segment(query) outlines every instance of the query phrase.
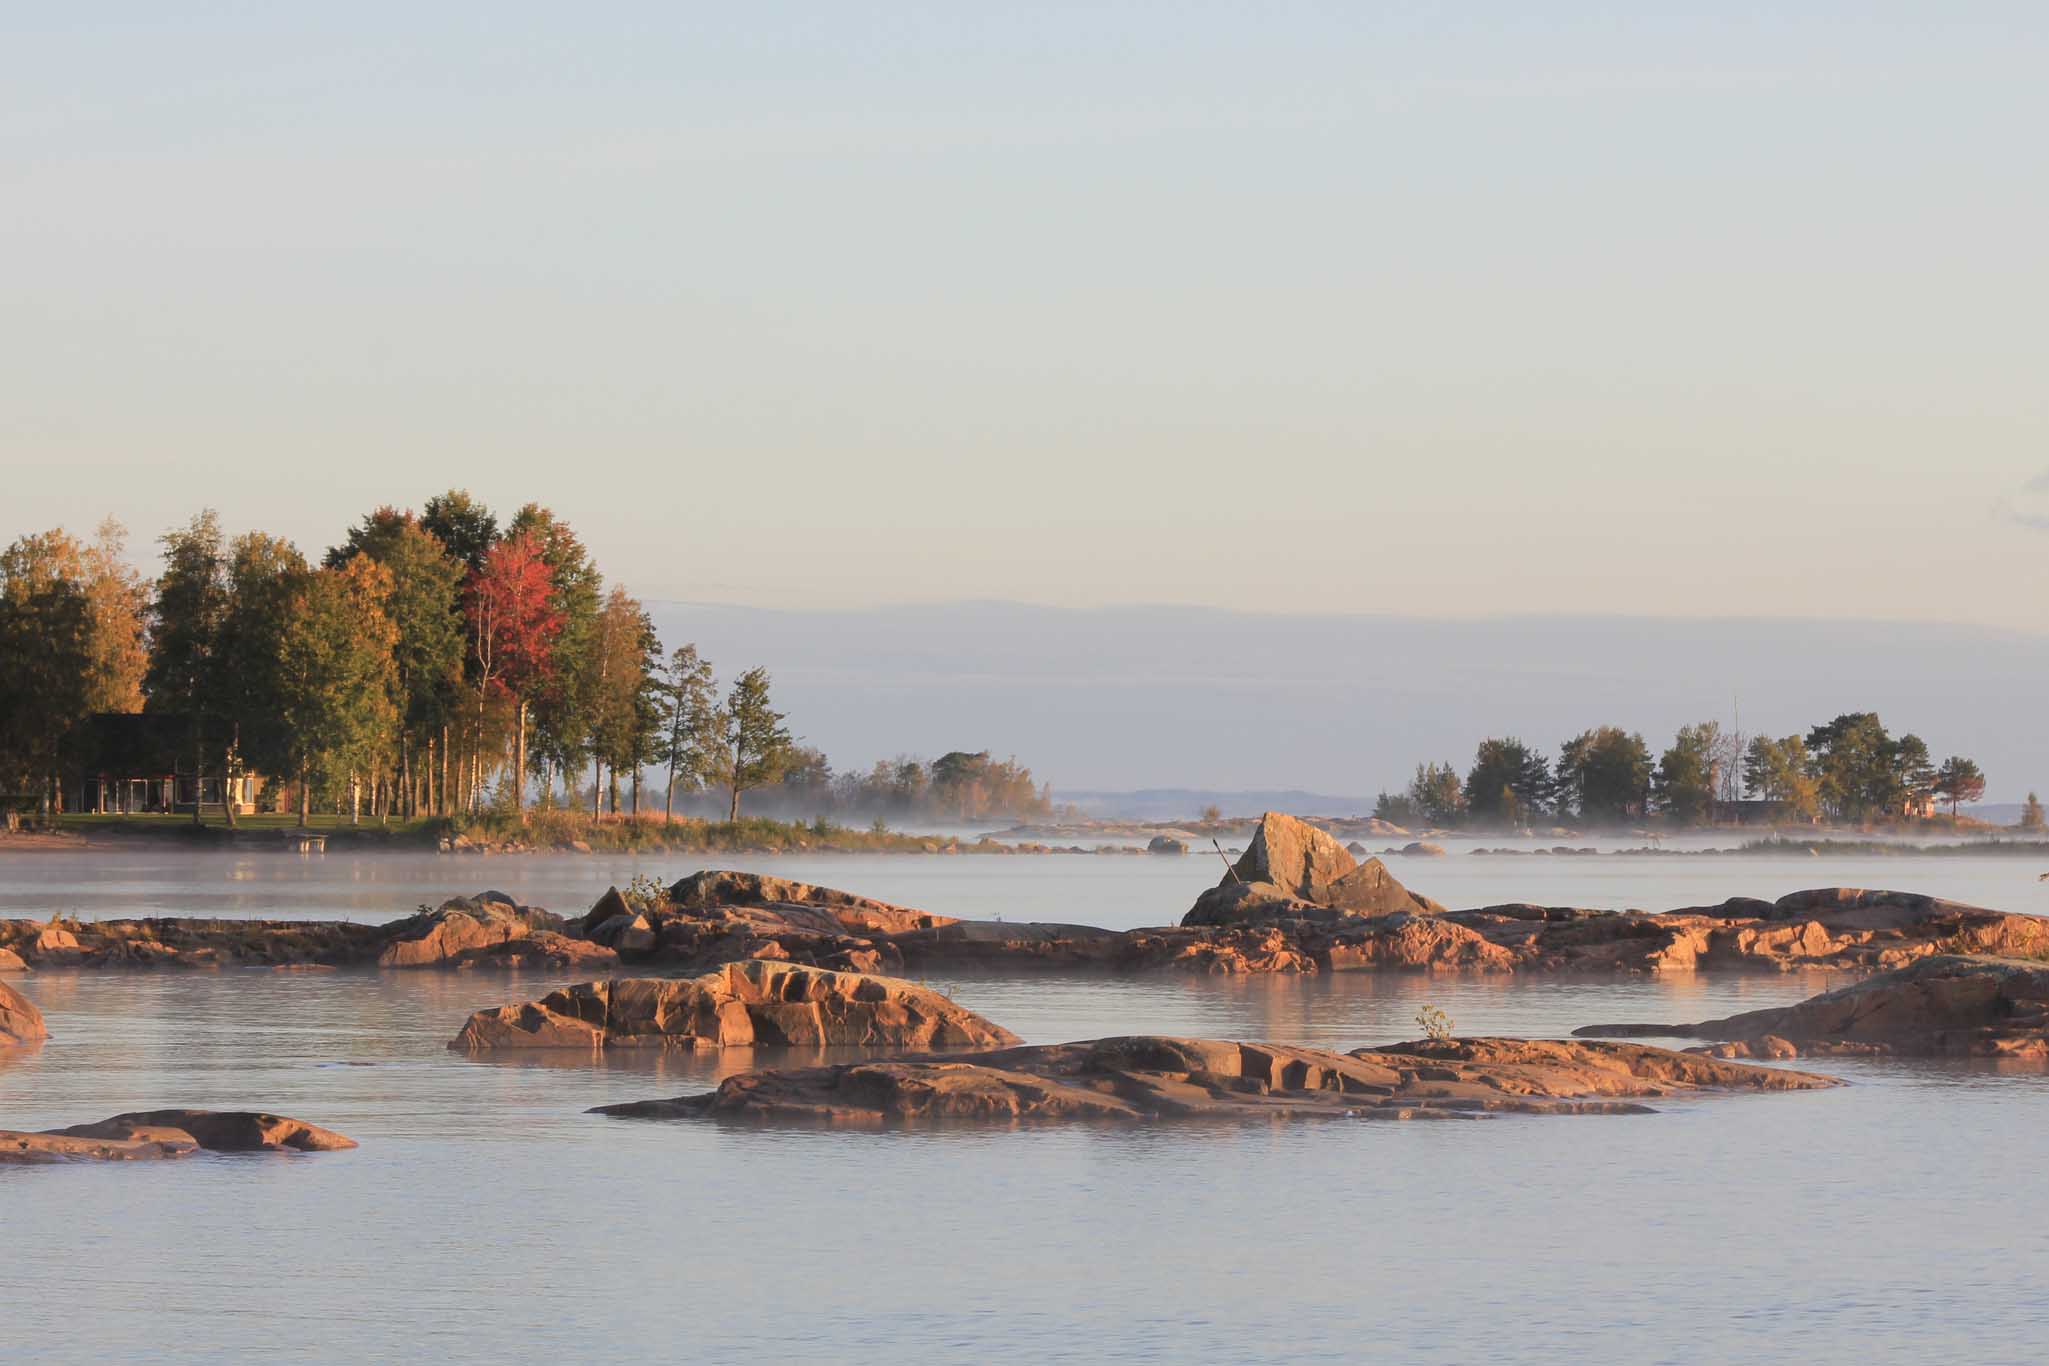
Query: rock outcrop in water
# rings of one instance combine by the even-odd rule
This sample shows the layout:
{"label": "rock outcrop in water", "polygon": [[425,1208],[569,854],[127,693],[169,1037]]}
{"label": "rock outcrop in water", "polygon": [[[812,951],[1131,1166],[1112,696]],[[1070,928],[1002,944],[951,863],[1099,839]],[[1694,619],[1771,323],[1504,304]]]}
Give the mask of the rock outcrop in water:
{"label": "rock outcrop in water", "polygon": [[0,1130],[0,1163],[31,1163],[76,1160],[145,1160],[184,1157],[201,1150],[220,1152],[322,1152],[354,1149],[356,1142],[340,1134],[296,1119],[258,1112],[221,1112],[187,1109],[124,1113],[96,1123],[34,1133]]}
{"label": "rock outcrop in water", "polygon": [[1708,1051],[1720,1057],[1790,1057],[1804,1055],[1848,1055],[1959,1056],[2049,1060],[2049,963],[1980,956],[1941,955],[1781,1008],[1760,1010],[1693,1024],[1591,1026],[1575,1032],[1580,1036],[1621,1035],[1683,1036],[1722,1041]]}
{"label": "rock outcrop in water", "polygon": [[390,925],[180,920],[0,923],[0,952],[13,952],[34,967],[235,966],[536,967],[597,978],[623,963],[700,973],[728,963],[771,959],[838,971],[880,973],[958,970],[1172,972],[1239,974],[1399,971],[1644,974],[1736,970],[1888,970],[1943,952],[2049,958],[2049,921],[1906,893],[1833,888],[1656,914],[1514,904],[1451,912],[1403,886],[1378,859],[1355,865],[1329,835],[1280,813],[1268,813],[1235,874],[1204,893],[1179,924],[1122,931],[1050,922],[966,921],[782,878],[735,871],[704,871],[680,880],[654,906],[641,906],[610,889],[585,916],[568,922],[494,892],[459,899]]}
{"label": "rock outcrop in water", "polygon": [[131,968],[332,967],[446,968],[536,966],[600,972],[618,962],[611,950],[569,934],[563,921],[545,910],[518,904],[503,892],[451,898],[437,909],[381,925],[326,921],[267,921],[163,917],[126,920],[0,921],[0,951],[11,951],[34,970]]}
{"label": "rock outcrop in water", "polygon": [[939,1047],[986,1048],[1017,1043],[1016,1036],[935,991],[898,979],[757,960],[734,963],[693,979],[620,978],[565,987],[535,1002],[476,1012],[449,1048],[473,1052],[512,1048],[851,1046],[927,1049]]}
{"label": "rock outcrop in water", "polygon": [[15,1047],[40,1043],[48,1038],[48,1030],[39,1009],[29,1000],[4,982],[0,982],[0,1048]]}
{"label": "rock outcrop in water", "polygon": [[1445,908],[1404,888],[1377,858],[1360,864],[1332,835],[1281,812],[1266,812],[1244,854],[1216,887],[1205,893],[1181,922],[1185,925],[1227,925],[1282,918],[1324,908],[1355,916],[1439,913]]}
{"label": "rock outcrop in water", "polygon": [[564,933],[568,927],[563,918],[543,909],[519,904],[501,892],[486,892],[473,897],[453,897],[438,908],[386,927],[386,941],[377,958],[378,965],[387,968],[459,967],[488,964],[534,966],[592,970],[615,964],[618,957],[610,948]]}
{"label": "rock outcrop in water", "polygon": [[704,1095],[600,1107],[595,1113],[641,1118],[712,1118],[866,1125],[924,1121],[979,1122],[1329,1117],[1388,1119],[1481,1117],[1500,1112],[1547,1114],[1648,1113],[1636,1100],[1711,1091],[1789,1091],[1834,1086],[1833,1079],[1806,1073],[1745,1066],[1640,1045],[1480,1038],[1404,1043],[1343,1053],[1275,1044],[1140,1036],[1003,1050],[971,1059],[910,1058],[796,1070],[763,1070],[732,1076]]}

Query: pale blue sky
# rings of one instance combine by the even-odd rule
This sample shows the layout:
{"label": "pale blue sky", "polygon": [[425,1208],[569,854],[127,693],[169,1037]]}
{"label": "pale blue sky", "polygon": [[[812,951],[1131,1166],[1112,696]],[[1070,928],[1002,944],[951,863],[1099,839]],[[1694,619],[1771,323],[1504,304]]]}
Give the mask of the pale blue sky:
{"label": "pale blue sky", "polygon": [[612,574],[646,596],[810,607],[985,596],[1065,604],[1181,602],[1256,609],[1820,614],[1957,619],[2042,630],[2049,492],[2024,487],[2049,468],[2048,9],[2038,4],[1852,5],[670,5],[10,5],[0,35],[1,535],[119,514],[143,540],[202,504],[321,548],[364,508],[463,484],[500,507],[542,500],[576,523]]}

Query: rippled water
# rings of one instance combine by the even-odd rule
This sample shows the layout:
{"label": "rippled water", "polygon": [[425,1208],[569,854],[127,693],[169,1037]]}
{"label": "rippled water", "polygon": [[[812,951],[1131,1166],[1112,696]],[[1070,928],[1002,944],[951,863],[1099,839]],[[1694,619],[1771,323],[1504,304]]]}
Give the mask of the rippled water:
{"label": "rippled water", "polygon": [[[850,1133],[614,1120],[582,1113],[595,1103],[689,1092],[762,1057],[477,1062],[444,1050],[468,1010],[541,993],[551,976],[231,973],[41,974],[18,980],[50,1016],[50,1045],[0,1062],[0,1127],[45,1127],[154,1105],[263,1106],[342,1130],[363,1142],[356,1152],[302,1157],[203,1157],[173,1164],[0,1168],[0,1360],[810,1360],[2040,1361],[2049,1335],[2048,1077],[1982,1065],[1845,1061],[1824,1067],[1855,1083],[1839,1091],[1658,1103],[1658,1115],[1418,1124],[1315,1123]],[[1437,1003],[1466,1031],[1554,1036],[1595,1020],[1692,1020],[1802,998],[1827,981],[1784,977],[1562,982],[1351,975],[1314,981],[937,977],[930,982],[1037,1042],[1147,1030],[1349,1046],[1412,1037],[1417,1006]],[[570,910],[627,868],[597,860],[321,862],[158,864],[126,854],[74,873],[75,908],[379,914],[486,882]],[[1199,870],[1158,860],[773,860],[778,869],[940,909],[1132,923],[1170,919]],[[0,865],[0,915],[47,912],[73,855],[32,855]],[[1632,896],[1681,890],[1602,860],[1570,861],[1582,882],[1524,896],[1597,904],[1610,875]],[[1789,889],[1747,862],[1725,892],[1688,870],[1681,901]],[[1927,891],[2003,886],[2022,870],[1944,862]]]}

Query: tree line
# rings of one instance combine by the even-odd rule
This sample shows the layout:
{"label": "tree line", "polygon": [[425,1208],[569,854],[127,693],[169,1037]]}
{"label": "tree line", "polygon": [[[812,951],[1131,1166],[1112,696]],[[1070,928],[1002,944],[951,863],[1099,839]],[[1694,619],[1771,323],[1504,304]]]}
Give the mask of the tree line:
{"label": "tree line", "polygon": [[313,808],[402,817],[472,813],[490,806],[571,805],[586,774],[591,811],[640,809],[644,773],[656,775],[668,817],[678,794],[723,790],[728,819],[738,819],[743,792],[773,788],[781,798],[912,813],[1021,814],[1045,809],[1046,796],[1017,764],[957,751],[930,765],[904,757],[861,775],[835,775],[821,753],[799,745],[773,704],[768,671],[749,668],[723,686],[693,644],[666,651],[644,606],[621,588],[608,589],[590,553],[564,519],[533,503],[503,522],[465,491],[451,489],[415,511],[378,507],[315,563],[287,540],[257,530],[230,537],[210,509],[162,536],[160,573],[149,581],[126,562],[124,532],[111,521],[87,544],[59,530],[20,537],[0,557],[0,792],[28,793],[43,810],[61,810],[64,774],[80,772],[94,715],[142,711],[170,719],[195,783],[261,772],[291,785],[302,823]]}
{"label": "tree line", "polygon": [[1790,821],[1810,821],[1822,816],[1857,823],[1919,814],[1936,799],[1948,804],[1953,820],[1961,804],[1982,798],[1986,779],[1975,761],[1959,755],[1936,764],[1926,743],[1916,734],[1892,735],[1875,712],[1846,713],[1801,735],[1748,737],[1713,720],[1683,727],[1656,759],[1641,735],[1611,725],[1590,729],[1561,744],[1555,761],[1514,737],[1483,739],[1463,777],[1450,763],[1422,763],[1404,792],[1379,794],[1374,815],[1397,824],[1522,826],[1541,816],[1610,824],[1656,814],[1678,825],[1704,824],[1728,816],[1742,799],[1770,803],[1768,815]]}

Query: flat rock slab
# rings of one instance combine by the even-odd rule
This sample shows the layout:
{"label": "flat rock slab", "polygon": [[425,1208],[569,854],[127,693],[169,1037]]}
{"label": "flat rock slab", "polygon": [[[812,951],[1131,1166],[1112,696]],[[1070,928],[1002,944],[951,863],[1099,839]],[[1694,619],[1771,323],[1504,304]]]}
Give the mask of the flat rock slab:
{"label": "flat rock slab", "polygon": [[1721,1057],[1770,1057],[1867,1055],[1988,1057],[2049,1062],[2049,962],[1972,955],[1938,955],[1787,1007],[1760,1010],[1698,1023],[1597,1025],[1575,1031],[1576,1036],[1676,1035],[1720,1041],[1707,1051]]}
{"label": "flat rock slab", "polygon": [[875,1126],[920,1121],[1038,1121],[1333,1117],[1372,1119],[1473,1118],[1504,1112],[1562,1115],[1651,1113],[1637,1100],[1721,1091],[1803,1091],[1840,1084],[1823,1075],[1748,1066],[1642,1045],[1483,1038],[1411,1042],[1343,1053],[1275,1044],[1132,1035],[1077,1043],[1010,1048],[967,1060],[921,1057],[803,1069],[754,1071],[727,1078],[715,1091],[698,1095],[599,1107],[593,1113],[642,1118],[713,1118]]}
{"label": "flat rock slab", "polygon": [[538,1001],[475,1012],[449,1048],[468,1052],[523,1048],[601,1049],[623,1047],[859,1046],[892,1048],[997,1047],[1017,1043],[1017,1036],[935,991],[901,979],[810,967],[783,961],[749,960],[689,979],[617,978],[563,987]]}
{"label": "flat rock slab", "polygon": [[354,1149],[356,1142],[340,1134],[296,1119],[260,1112],[221,1112],[187,1109],[123,1113],[98,1122],[43,1132],[0,1131],[0,1163],[29,1163],[80,1160],[153,1160],[182,1157],[202,1150],[220,1152],[318,1152]]}

